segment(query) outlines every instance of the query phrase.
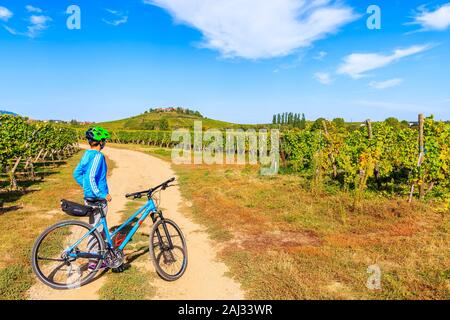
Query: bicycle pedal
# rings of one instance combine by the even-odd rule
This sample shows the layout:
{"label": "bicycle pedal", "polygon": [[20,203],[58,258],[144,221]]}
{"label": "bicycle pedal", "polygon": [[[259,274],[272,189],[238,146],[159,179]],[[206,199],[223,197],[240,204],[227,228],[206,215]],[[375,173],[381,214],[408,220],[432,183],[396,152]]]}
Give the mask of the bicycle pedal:
{"label": "bicycle pedal", "polygon": [[127,268],[123,265],[121,266],[120,266],[117,268],[113,268],[112,271],[114,273],[124,273],[122,272],[126,271]]}

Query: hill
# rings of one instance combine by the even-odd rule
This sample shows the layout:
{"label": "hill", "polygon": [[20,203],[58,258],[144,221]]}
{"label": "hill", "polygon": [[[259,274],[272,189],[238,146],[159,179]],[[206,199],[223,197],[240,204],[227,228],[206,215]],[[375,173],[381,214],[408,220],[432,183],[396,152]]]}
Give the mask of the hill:
{"label": "hill", "polygon": [[202,121],[203,127],[205,129],[215,128],[222,129],[228,128],[233,129],[241,128],[244,129],[253,128],[256,126],[250,125],[244,125],[231,123],[207,118],[197,114],[187,114],[174,111],[163,112],[151,111],[153,112],[148,112],[132,117],[124,119],[108,122],[99,123],[98,125],[102,126],[109,130],[170,130],[180,128],[186,128],[193,129],[195,121]]}
{"label": "hill", "polygon": [[16,116],[19,115],[13,112],[2,110],[0,110],[0,115],[1,115],[3,114]]}

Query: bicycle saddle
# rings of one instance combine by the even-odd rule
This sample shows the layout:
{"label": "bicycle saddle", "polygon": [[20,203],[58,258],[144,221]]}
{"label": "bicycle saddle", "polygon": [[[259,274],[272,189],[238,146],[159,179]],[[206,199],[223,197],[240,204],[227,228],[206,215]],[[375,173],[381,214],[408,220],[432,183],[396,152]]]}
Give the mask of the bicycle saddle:
{"label": "bicycle saddle", "polygon": [[106,200],[105,199],[97,198],[85,198],[85,201],[89,204],[95,204],[93,205],[101,204],[105,204],[106,202]]}

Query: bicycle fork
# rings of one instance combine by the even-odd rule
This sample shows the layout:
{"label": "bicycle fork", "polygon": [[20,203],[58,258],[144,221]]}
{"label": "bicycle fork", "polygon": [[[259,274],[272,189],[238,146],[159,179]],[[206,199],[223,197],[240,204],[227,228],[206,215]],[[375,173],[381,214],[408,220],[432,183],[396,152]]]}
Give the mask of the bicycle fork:
{"label": "bicycle fork", "polygon": [[158,219],[159,216],[159,218],[162,222],[163,229],[166,237],[169,251],[164,246],[164,242],[160,232],[159,228],[156,229],[156,233],[158,238],[160,249],[163,253],[168,251],[170,253],[170,257],[173,261],[174,258],[172,252],[174,248],[174,246],[163,215],[162,211],[158,211],[160,212],[157,212],[158,217],[154,214],[150,215],[153,221],[153,223],[156,223]]}

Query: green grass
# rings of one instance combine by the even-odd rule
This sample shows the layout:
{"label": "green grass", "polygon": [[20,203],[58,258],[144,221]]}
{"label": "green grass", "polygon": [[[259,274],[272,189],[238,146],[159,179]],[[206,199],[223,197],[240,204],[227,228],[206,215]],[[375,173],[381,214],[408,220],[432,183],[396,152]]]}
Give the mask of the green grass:
{"label": "green grass", "polygon": [[136,267],[132,266],[122,273],[112,273],[108,275],[106,282],[101,288],[99,292],[100,298],[102,300],[145,300],[151,298],[155,293],[155,289],[150,285],[149,280],[152,276],[139,270]]}
{"label": "green grass", "polygon": [[0,270],[0,300],[8,300],[25,299],[25,292],[33,285],[33,280],[30,276],[31,267],[21,264],[16,265],[10,265],[5,268]]}

